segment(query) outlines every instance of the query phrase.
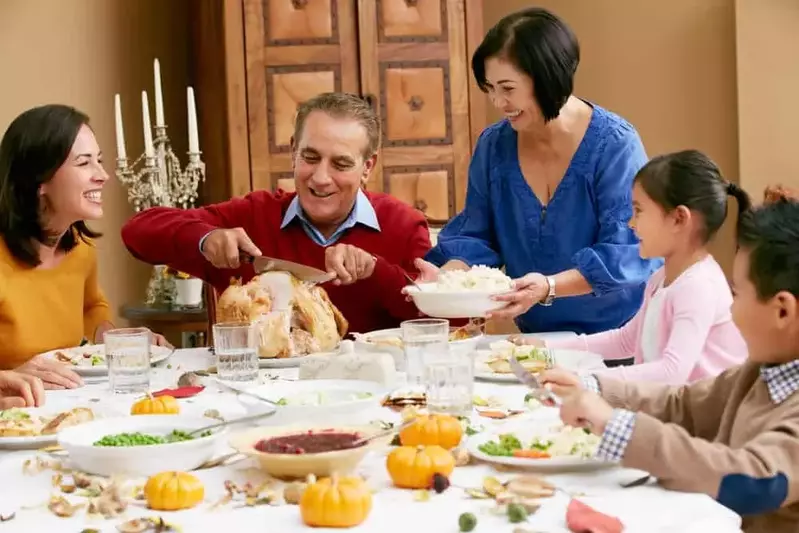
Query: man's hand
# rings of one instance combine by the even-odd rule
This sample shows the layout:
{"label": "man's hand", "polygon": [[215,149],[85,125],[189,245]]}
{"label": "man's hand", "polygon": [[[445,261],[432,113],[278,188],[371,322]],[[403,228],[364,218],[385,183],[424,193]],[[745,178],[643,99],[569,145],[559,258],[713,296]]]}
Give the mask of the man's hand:
{"label": "man's hand", "polygon": [[261,251],[252,241],[242,228],[234,228],[232,229],[216,229],[209,233],[205,238],[202,244],[202,254],[214,267],[222,269],[235,269],[240,267],[242,253],[254,257],[262,256]]}
{"label": "man's hand", "polygon": [[80,376],[69,368],[66,364],[45,357],[40,355],[35,357],[14,370],[18,372],[39,378],[43,383],[45,389],[71,389],[83,386],[83,382]]}
{"label": "man's hand", "polygon": [[13,408],[32,407],[37,407],[43,405],[45,401],[45,396],[44,387],[42,381],[36,377],[12,371],[0,371],[0,410]]}
{"label": "man's hand", "polygon": [[330,273],[336,275],[336,279],[332,282],[337,285],[347,285],[363,279],[369,278],[375,270],[376,259],[373,255],[361,249],[351,245],[345,244],[336,244],[325,249],[325,258],[326,270]]}

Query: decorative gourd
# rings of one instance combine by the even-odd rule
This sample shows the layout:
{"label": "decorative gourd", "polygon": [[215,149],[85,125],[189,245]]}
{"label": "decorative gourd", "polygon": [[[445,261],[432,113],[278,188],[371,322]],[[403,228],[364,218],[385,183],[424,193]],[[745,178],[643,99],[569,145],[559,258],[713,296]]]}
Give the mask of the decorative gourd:
{"label": "decorative gourd", "polygon": [[148,396],[137,401],[132,405],[131,412],[132,415],[147,415],[179,414],[180,408],[178,401],[174,397],[165,395],[164,396],[154,397],[148,394]]}
{"label": "decorative gourd", "polygon": [[417,489],[426,489],[432,486],[434,474],[438,473],[449,478],[455,466],[455,461],[453,455],[441,446],[432,445],[430,446],[401,446],[396,448],[388,455],[386,464],[388,472],[395,486],[402,488]]}
{"label": "decorative gourd", "polygon": [[357,477],[344,477],[340,478],[334,475],[330,478],[324,478],[308,484],[301,496],[299,505],[303,522],[310,527],[326,527],[347,528],[359,525],[368,517],[372,506],[372,492],[362,479]]}
{"label": "decorative gourd", "polygon": [[406,446],[437,445],[447,449],[455,448],[460,443],[463,433],[461,422],[453,416],[444,414],[432,414],[430,415],[419,415],[414,423],[402,430],[399,435],[401,444]]}
{"label": "decorative gourd", "polygon": [[182,472],[167,471],[150,476],[144,487],[144,496],[150,509],[162,511],[188,510],[204,500],[204,486],[200,479],[190,473]]}

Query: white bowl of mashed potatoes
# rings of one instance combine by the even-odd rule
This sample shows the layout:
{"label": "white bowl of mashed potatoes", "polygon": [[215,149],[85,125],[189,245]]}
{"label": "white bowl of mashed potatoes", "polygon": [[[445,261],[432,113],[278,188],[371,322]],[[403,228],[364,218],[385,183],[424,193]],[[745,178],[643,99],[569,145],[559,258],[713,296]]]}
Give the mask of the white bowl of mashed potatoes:
{"label": "white bowl of mashed potatoes", "polygon": [[466,270],[441,271],[437,281],[407,286],[406,292],[413,300],[418,309],[429,317],[453,319],[485,317],[487,313],[497,310],[507,305],[506,302],[494,300],[494,296],[512,291],[514,287],[513,280],[498,269],[479,265]]}

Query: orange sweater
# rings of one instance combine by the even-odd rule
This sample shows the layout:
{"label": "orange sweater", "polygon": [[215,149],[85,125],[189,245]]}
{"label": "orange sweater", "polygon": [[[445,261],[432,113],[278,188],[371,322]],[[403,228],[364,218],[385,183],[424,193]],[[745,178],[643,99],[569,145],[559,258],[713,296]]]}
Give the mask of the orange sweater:
{"label": "orange sweater", "polygon": [[79,240],[79,244],[68,253],[57,267],[50,269],[34,269],[21,264],[11,255],[4,240],[0,237],[0,369],[12,369],[24,363],[35,355],[55,349],[78,345],[84,336],[94,342],[94,332],[101,323],[110,319],[110,309],[98,285],[96,251],[94,247]]}

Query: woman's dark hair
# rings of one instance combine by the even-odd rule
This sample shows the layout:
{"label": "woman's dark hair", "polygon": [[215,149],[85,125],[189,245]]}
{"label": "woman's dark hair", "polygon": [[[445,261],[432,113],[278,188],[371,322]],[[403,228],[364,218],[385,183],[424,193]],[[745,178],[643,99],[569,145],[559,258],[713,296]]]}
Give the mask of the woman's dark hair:
{"label": "woman's dark hair", "polygon": [[775,194],[773,189],[767,193],[767,203],[749,210],[741,216],[738,223],[737,238],[738,246],[749,253],[749,278],[755,287],[759,299],[767,300],[783,290],[799,297],[799,202],[794,194]]}
{"label": "woman's dark hair", "polygon": [[[38,250],[34,241],[45,243],[52,239],[44,226],[39,191],[41,185],[50,181],[68,157],[81,127],[89,123],[88,116],[72,107],[54,104],[33,108],[19,115],[9,126],[0,142],[0,232],[13,256],[23,263],[34,267],[40,264]],[[69,251],[77,245],[78,239],[98,238],[100,234],[89,229],[84,221],[76,221],[58,242],[58,249]]]}
{"label": "woman's dark hair", "polygon": [[728,196],[732,196],[737,200],[739,216],[750,208],[751,202],[747,193],[734,183],[725,180],[716,164],[707,155],[695,150],[687,150],[654,157],[635,176],[634,183],[640,184],[646,194],[667,212],[671,212],[679,206],[684,206],[690,210],[701,215],[704,222],[704,227],[701,236],[703,242],[708,242],[722,226],[727,214]]}
{"label": "woman's dark hair", "polygon": [[534,96],[546,122],[558,117],[560,111],[573,91],[573,81],[580,57],[579,43],[572,30],[560,19],[552,13],[542,8],[529,8],[505,16],[489,30],[472,57],[472,69],[477,85],[486,93],[488,88],[484,64],[490,58],[500,56],[506,58],[533,80]]}

